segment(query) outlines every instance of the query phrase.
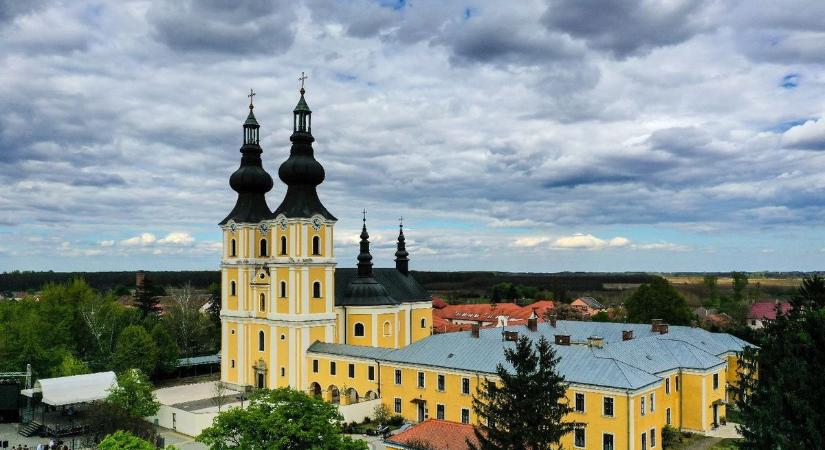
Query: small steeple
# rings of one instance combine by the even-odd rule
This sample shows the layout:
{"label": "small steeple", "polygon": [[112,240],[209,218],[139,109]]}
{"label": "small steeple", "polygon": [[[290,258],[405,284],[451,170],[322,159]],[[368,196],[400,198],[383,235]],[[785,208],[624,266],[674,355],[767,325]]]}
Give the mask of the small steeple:
{"label": "small steeple", "polygon": [[225,224],[231,220],[238,223],[255,223],[267,219],[272,214],[266,202],[265,194],[273,188],[273,181],[271,177],[264,169],[262,165],[262,150],[259,144],[259,125],[252,111],[254,107],[252,101],[255,95],[254,91],[250,90],[249,114],[243,125],[244,135],[243,144],[239,151],[242,155],[239,168],[230,176],[230,187],[239,194],[234,208],[220,224]]}
{"label": "small steeple", "polygon": [[360,236],[360,251],[358,257],[358,277],[373,277],[372,266],[373,266],[372,261],[373,258],[370,252],[369,243],[369,235],[366,226],[366,209],[363,212],[363,219],[362,230]]}
{"label": "small steeple", "polygon": [[397,243],[397,250],[395,254],[396,269],[403,274],[407,275],[409,271],[409,260],[408,255],[410,254],[406,251],[405,244],[405,238],[403,232],[403,217],[399,219],[399,233]]}

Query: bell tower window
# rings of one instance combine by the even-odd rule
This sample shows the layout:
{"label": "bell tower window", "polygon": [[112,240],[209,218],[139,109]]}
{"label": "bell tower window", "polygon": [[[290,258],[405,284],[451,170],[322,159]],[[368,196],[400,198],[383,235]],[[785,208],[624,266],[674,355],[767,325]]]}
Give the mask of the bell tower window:
{"label": "bell tower window", "polygon": [[286,236],[281,236],[280,241],[280,255],[286,255],[287,253],[287,240]]}
{"label": "bell tower window", "polygon": [[230,284],[230,296],[236,296],[236,283],[235,281],[231,281]]}
{"label": "bell tower window", "polygon": [[265,257],[267,256],[268,251],[267,244],[267,240],[265,239],[261,239],[260,242],[260,256]]}
{"label": "bell tower window", "polygon": [[230,256],[234,257],[235,255],[236,257],[236,241],[233,237],[230,242]]}
{"label": "bell tower window", "polygon": [[312,254],[315,255],[320,255],[320,237],[318,236],[314,236],[312,240]]}
{"label": "bell tower window", "polygon": [[316,280],[313,284],[313,298],[321,298],[321,283],[317,281]]}
{"label": "bell tower window", "polygon": [[354,326],[354,336],[359,337],[363,337],[365,333],[364,325],[361,323],[356,323]]}
{"label": "bell tower window", "polygon": [[266,303],[265,294],[261,293],[260,295],[259,306],[259,310],[261,311],[265,311],[266,307]]}
{"label": "bell tower window", "polygon": [[261,352],[265,351],[265,335],[263,331],[259,331],[258,336],[258,347]]}
{"label": "bell tower window", "polygon": [[282,298],[286,298],[287,296],[287,286],[285,281],[281,281],[280,284],[280,297]]}

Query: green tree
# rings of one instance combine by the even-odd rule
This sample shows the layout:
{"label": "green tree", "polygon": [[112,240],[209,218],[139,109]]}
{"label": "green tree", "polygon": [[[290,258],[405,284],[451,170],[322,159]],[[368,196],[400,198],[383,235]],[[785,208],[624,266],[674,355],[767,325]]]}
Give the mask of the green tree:
{"label": "green tree", "polygon": [[66,354],[60,364],[53,370],[53,376],[58,377],[71,376],[91,373],[88,365],[81,361],[71,354]]}
{"label": "green tree", "polygon": [[557,303],[553,309],[547,310],[546,315],[548,319],[552,316],[555,316],[559,320],[588,321],[592,318],[585,312],[569,304],[563,303]]}
{"label": "green tree", "polygon": [[192,290],[188,284],[182,288],[171,292],[172,300],[164,317],[163,321],[168,328],[181,353],[181,356],[187,357],[205,353],[214,352],[217,343],[215,339],[220,334],[215,332],[215,326],[207,314],[202,313],[200,309],[202,302],[198,301]]}
{"label": "green tree", "polygon": [[599,312],[595,314],[590,318],[594,322],[611,322],[611,319],[609,313],[605,311],[599,311]]}
{"label": "green tree", "polygon": [[231,408],[217,415],[211,426],[203,430],[196,440],[206,444],[213,450],[240,449],[255,450],[282,449],[280,450],[304,449],[331,450],[335,449],[350,450],[368,450],[367,442],[354,440],[342,434],[342,417],[335,406],[322,400],[289,388],[280,388],[275,390],[260,389],[252,393],[247,409]]}
{"label": "green tree", "polygon": [[160,289],[153,283],[148,275],[144,273],[143,283],[137,286],[136,286],[133,305],[141,312],[142,317],[159,314],[160,309],[160,302],[159,298],[162,293],[162,289]]}
{"label": "green tree", "polygon": [[388,406],[383,403],[379,403],[374,409],[373,415],[377,423],[382,424],[387,424],[392,417],[392,412]]}
{"label": "green tree", "polygon": [[118,338],[113,360],[115,371],[122,372],[132,368],[137,369],[146,374],[154,372],[156,366],[157,356],[157,349],[155,343],[143,327],[136,325],[130,325],[123,330]]}
{"label": "green tree", "polygon": [[629,321],[636,323],[647,323],[654,319],[661,319],[670,324],[679,325],[686,325],[692,320],[693,315],[686,301],[666,279],[656,276],[650,283],[641,285],[628,299],[625,304]]}
{"label": "green tree", "polygon": [[803,278],[798,294],[790,301],[794,308],[800,309],[805,307],[818,309],[825,308],[825,280],[817,274],[813,274]]}
{"label": "green tree", "polygon": [[110,389],[106,402],[121,408],[133,417],[140,418],[154,415],[158,411],[160,404],[156,400],[152,391],[153,386],[146,375],[137,369],[130,369],[117,376],[117,386]]}
{"label": "green tree", "polygon": [[718,277],[714,275],[705,275],[703,279],[703,284],[706,290],[706,302],[702,302],[707,306],[716,306],[719,300],[718,281]]}
{"label": "green tree", "polygon": [[563,377],[555,370],[559,360],[553,348],[545,338],[541,337],[536,345],[526,336],[521,336],[513,348],[505,348],[505,357],[513,370],[509,370],[500,363],[497,367],[498,384],[484,379],[473,398],[473,409],[479,416],[480,425],[476,427],[475,434],[479,441],[479,447],[468,441],[469,448],[484,450],[503,449],[545,449],[558,444],[562,437],[583,424],[563,421],[572,410],[566,397],[567,385]]}
{"label": "green tree", "polygon": [[734,302],[739,303],[746,301],[745,295],[746,289],[748,285],[748,277],[746,273],[740,272],[731,272],[733,294],[732,298]]}
{"label": "green tree", "polygon": [[159,323],[154,326],[151,333],[151,337],[157,349],[157,355],[154,373],[158,375],[163,375],[171,373],[175,370],[179,352],[178,348],[167,329],[164,325]]}
{"label": "green tree", "polygon": [[109,435],[100,442],[97,447],[98,450],[155,450],[155,446],[149,442],[134,435],[126,431],[118,431]]}

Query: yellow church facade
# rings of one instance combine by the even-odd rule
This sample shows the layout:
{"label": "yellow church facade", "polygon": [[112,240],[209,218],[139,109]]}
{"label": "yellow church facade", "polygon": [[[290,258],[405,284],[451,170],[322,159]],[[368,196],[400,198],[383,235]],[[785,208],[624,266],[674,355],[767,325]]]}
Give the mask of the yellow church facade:
{"label": "yellow church facade", "polygon": [[400,227],[394,268],[373,268],[366,217],[363,217],[356,268],[338,268],[333,242],[336,219],[322,204],[316,192],[326,173],[314,156],[311,115],[302,87],[300,100],[294,111],[290,154],[277,171],[287,190],[278,208],[270,210],[265,197],[275,183],[262,166],[259,127],[250,101],[239,168],[231,176],[230,185],[239,195],[234,208],[220,224],[223,236],[221,313],[222,321],[221,382],[240,388],[293,387],[343,406],[364,401],[379,401],[412,422],[434,419],[477,424],[478,419],[472,409],[472,398],[483,379],[495,380],[495,367],[504,361],[504,349],[514,345],[514,336],[544,337],[552,342],[560,358],[559,369],[569,383],[568,400],[575,410],[570,419],[588,425],[565,438],[565,448],[649,450],[661,447],[661,430],[665,425],[706,434],[724,419],[728,388],[736,383],[736,357],[748,343],[726,334],[708,332],[700,328],[669,326],[665,324],[624,324],[528,320],[528,326],[482,329],[431,336],[432,322],[431,298],[410,273],[404,233]]}

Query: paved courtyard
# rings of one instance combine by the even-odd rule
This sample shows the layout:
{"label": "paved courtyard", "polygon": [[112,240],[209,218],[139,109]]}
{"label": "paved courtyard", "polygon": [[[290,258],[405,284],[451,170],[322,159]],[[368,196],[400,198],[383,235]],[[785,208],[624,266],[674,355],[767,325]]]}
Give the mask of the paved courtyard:
{"label": "paved courtyard", "polygon": [[[47,438],[41,438],[36,436],[28,438],[19,435],[17,431],[18,424],[0,424],[0,441],[9,441],[9,448],[19,445],[28,445],[29,449],[34,449],[39,444],[44,443],[42,444],[48,443],[49,439]],[[70,449],[78,450],[81,449],[79,437],[75,437],[74,442],[70,436],[68,439],[64,438],[64,444],[69,445]]]}

